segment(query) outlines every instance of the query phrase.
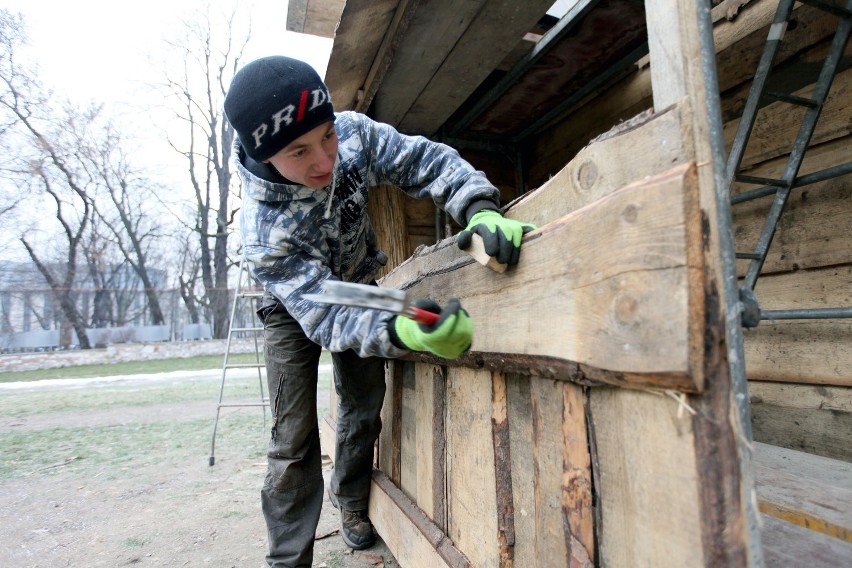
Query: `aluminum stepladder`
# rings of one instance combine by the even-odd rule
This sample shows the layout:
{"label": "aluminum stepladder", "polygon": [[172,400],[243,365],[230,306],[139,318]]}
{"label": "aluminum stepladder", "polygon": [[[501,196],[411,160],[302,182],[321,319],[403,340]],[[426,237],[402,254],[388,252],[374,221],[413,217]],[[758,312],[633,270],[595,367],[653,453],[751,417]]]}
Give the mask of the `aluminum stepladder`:
{"label": "aluminum stepladder", "polygon": [[[263,292],[251,285],[252,279],[243,257],[239,264],[239,273],[231,312],[231,316],[224,357],[219,394],[212,436],[209,463],[210,467],[215,464],[215,442],[222,408],[229,407],[263,407],[263,428],[266,429],[266,408],[269,404],[269,400],[265,393],[264,383],[265,373],[265,361],[261,359],[262,347],[258,337],[264,329],[256,315],[255,301],[263,296]],[[225,383],[230,370],[252,368],[257,369],[260,397],[258,402],[224,402]],[[248,334],[254,343],[255,353],[255,363],[230,363],[232,341],[236,335],[244,335]],[[244,317],[246,308],[251,315],[247,318]],[[245,324],[246,318],[249,323]]]}
{"label": "aluminum stepladder", "polygon": [[[774,199],[767,215],[755,251],[746,253],[737,253],[736,258],[750,260],[749,266],[739,292],[740,300],[743,306],[742,326],[755,328],[761,320],[852,318],[852,307],[787,310],[761,310],[754,290],[781,217],[793,190],[806,185],[852,173],[852,161],[799,177],[798,173],[848,41],[852,27],[852,0],[845,0],[845,7],[826,0],[798,0],[839,17],[838,27],[810,98],[799,97],[788,93],[766,92],[766,83],[793,9],[794,0],[780,0],[744,109],[729,155],[726,168],[726,180],[729,193],[735,181],[762,186],[731,198],[732,205],[774,194]],[[742,175],[738,172],[760,105],[765,100],[779,101],[806,108],[805,113],[781,179],[771,179]]]}

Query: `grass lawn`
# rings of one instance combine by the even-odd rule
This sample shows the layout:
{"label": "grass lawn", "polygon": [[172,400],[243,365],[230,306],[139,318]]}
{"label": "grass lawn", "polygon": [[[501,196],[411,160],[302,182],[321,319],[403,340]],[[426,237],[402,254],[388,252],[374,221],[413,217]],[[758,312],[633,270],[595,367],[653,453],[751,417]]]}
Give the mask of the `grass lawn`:
{"label": "grass lawn", "polygon": [[[8,382],[35,381],[47,379],[80,378],[93,378],[109,376],[143,374],[193,370],[221,369],[223,364],[223,356],[219,355],[187,358],[155,360],[114,363],[107,365],[82,365],[40,370],[0,372],[0,383]],[[256,355],[252,353],[234,354],[229,357],[229,363],[256,363]],[[331,357],[328,352],[323,351],[319,364],[331,364]]]}

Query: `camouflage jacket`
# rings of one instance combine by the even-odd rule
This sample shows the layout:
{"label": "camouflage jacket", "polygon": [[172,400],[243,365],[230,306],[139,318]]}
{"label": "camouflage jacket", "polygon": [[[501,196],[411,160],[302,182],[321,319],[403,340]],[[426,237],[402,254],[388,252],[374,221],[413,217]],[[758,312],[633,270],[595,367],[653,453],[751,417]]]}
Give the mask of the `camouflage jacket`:
{"label": "camouflage jacket", "polygon": [[234,153],[244,192],[240,220],[243,251],[254,277],[283,303],[288,312],[298,321],[309,338],[332,352],[354,349],[362,356],[395,357],[405,353],[390,342],[387,325],[393,314],[376,310],[320,304],[302,298],[303,294],[322,292],[324,280],[331,279],[368,283],[388,260],[378,246],[367,212],[369,187],[383,184],[394,185],[415,198],[429,198],[463,225],[478,209],[498,207],[499,191],[452,148],[418,136],[404,136],[388,125],[373,121],[364,115],[348,111],[336,114],[335,124],[339,139],[338,156],[332,183],[327,188],[318,190],[286,183],[283,179],[276,183],[258,175],[258,163],[251,164],[237,139]]}

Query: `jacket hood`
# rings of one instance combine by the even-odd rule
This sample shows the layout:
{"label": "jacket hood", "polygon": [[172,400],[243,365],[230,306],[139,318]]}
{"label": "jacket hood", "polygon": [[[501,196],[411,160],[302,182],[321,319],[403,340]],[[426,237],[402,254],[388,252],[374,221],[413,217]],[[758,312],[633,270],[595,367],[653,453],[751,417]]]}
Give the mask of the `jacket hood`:
{"label": "jacket hood", "polygon": [[255,200],[267,202],[283,202],[302,201],[318,203],[326,198],[325,191],[313,189],[303,185],[289,182],[284,178],[274,173],[281,181],[271,181],[266,177],[273,177],[262,175],[261,169],[271,168],[265,164],[253,161],[246,153],[240,142],[236,139],[234,145],[234,154],[237,158],[236,163],[238,173],[242,180],[244,195]]}

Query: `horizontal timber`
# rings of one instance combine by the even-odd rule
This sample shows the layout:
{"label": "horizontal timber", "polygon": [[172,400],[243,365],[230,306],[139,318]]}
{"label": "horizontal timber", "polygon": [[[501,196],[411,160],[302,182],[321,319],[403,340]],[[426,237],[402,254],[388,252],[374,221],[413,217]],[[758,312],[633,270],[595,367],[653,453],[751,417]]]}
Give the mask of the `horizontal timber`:
{"label": "horizontal timber", "polygon": [[[380,285],[408,290],[412,297],[427,297],[442,302],[457,296],[474,319],[476,329],[471,366],[488,366],[498,370],[503,360],[510,371],[521,371],[519,364],[526,361],[547,375],[589,384],[602,383],[643,388],[668,388],[690,392],[700,391],[703,348],[703,268],[701,254],[701,224],[696,204],[695,164],[683,164],[660,175],[629,185],[536,230],[525,237],[520,263],[500,275],[476,264],[449,240],[420,251],[383,279]],[[505,321],[511,321],[516,333],[504,333]]]}

